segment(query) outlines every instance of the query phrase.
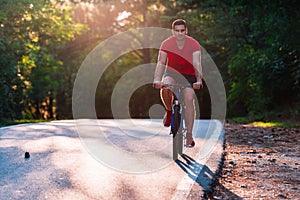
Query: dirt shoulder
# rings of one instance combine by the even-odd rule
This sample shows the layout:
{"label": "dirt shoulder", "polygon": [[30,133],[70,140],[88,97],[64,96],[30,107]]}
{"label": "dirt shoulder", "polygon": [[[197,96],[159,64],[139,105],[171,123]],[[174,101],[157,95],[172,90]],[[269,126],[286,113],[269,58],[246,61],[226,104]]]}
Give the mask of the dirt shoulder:
{"label": "dirt shoulder", "polygon": [[207,199],[296,199],[300,199],[300,129],[298,128],[278,128],[272,127],[264,128],[247,125],[233,124],[225,124],[226,135],[224,163],[214,190]]}

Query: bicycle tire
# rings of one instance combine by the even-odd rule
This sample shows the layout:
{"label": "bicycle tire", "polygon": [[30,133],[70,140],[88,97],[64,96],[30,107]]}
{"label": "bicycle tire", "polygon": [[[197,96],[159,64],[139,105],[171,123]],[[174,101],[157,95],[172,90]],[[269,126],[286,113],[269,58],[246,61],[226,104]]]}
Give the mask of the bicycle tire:
{"label": "bicycle tire", "polygon": [[173,135],[173,137],[175,137],[179,129],[180,125],[181,116],[180,111],[180,105],[174,105],[173,110],[173,124],[172,122],[173,126],[171,128],[171,132]]}
{"label": "bicycle tire", "polygon": [[[184,138],[184,130],[185,130],[183,122],[183,117],[181,117],[180,122],[180,126],[177,134],[178,136],[178,154],[181,155],[183,154]],[[184,114],[184,110],[181,111],[181,116],[185,115]]]}
{"label": "bicycle tire", "polygon": [[173,159],[175,162],[178,158],[178,152],[179,154],[178,149],[178,136],[180,135],[176,135],[174,136],[173,134],[173,153],[172,151],[173,155]]}
{"label": "bicycle tire", "polygon": [[179,152],[180,138],[179,139],[180,135],[181,134],[177,134],[180,126],[181,115],[180,112],[180,105],[178,104],[173,106],[173,114],[172,118],[173,122],[172,125],[171,130],[173,137],[173,159],[174,161],[178,159],[178,154],[182,154]]}
{"label": "bicycle tire", "polygon": [[177,140],[177,144],[178,154],[181,155],[183,154],[183,133],[181,130],[177,135],[178,139]]}

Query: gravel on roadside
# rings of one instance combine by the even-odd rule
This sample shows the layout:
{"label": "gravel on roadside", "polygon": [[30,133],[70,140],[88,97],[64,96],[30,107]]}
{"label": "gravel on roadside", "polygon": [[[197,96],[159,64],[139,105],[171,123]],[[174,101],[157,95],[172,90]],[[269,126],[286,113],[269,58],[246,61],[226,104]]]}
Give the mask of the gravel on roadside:
{"label": "gravel on roadside", "polygon": [[225,149],[224,162],[218,178],[214,186],[213,192],[208,195],[208,199],[226,200],[241,199],[300,199],[300,144],[299,140],[300,136],[300,128],[257,127],[252,125],[230,124],[225,124]]}

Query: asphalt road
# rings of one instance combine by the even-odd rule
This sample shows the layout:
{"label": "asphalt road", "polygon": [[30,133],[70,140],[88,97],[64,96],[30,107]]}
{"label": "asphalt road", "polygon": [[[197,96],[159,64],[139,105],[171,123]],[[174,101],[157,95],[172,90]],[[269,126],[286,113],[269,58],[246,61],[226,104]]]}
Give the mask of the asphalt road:
{"label": "asphalt road", "polygon": [[[184,155],[175,162],[172,159],[172,138],[169,134],[169,128],[162,127],[161,120],[145,119],[111,120],[93,120],[83,119],[81,120],[70,120],[56,121],[44,123],[26,124],[0,128],[0,199],[85,199],[181,199],[201,199],[204,190],[209,190],[211,181],[218,167],[223,150],[224,133],[222,123],[216,120],[196,120],[194,134],[196,145],[193,149],[184,149]],[[30,153],[30,159],[24,159],[25,151]]]}

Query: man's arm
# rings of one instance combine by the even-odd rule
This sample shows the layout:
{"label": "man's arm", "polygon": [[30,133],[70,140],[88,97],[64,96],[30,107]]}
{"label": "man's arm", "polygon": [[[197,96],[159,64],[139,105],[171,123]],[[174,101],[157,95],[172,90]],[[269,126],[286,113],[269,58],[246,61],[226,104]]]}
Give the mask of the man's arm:
{"label": "man's arm", "polygon": [[167,53],[163,51],[160,50],[159,52],[157,64],[154,76],[154,80],[153,83],[155,88],[161,88],[162,86],[162,76],[165,69],[165,65],[167,60]]}
{"label": "man's arm", "polygon": [[193,64],[195,71],[196,78],[197,82],[193,84],[194,89],[200,89],[202,85],[202,79],[203,75],[202,73],[201,56],[201,51],[195,51],[193,54]]}

